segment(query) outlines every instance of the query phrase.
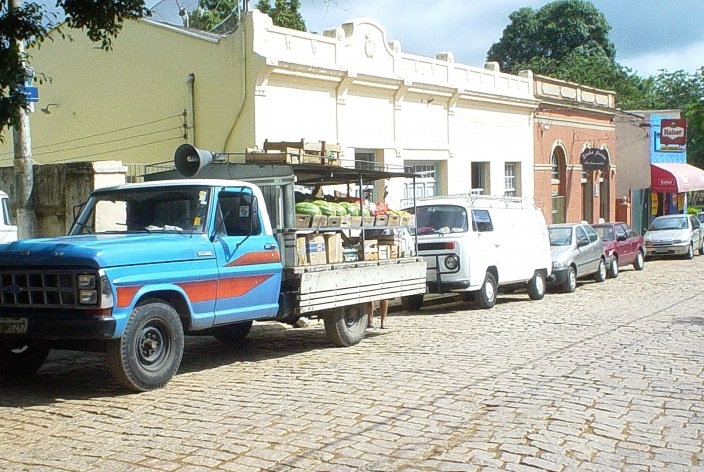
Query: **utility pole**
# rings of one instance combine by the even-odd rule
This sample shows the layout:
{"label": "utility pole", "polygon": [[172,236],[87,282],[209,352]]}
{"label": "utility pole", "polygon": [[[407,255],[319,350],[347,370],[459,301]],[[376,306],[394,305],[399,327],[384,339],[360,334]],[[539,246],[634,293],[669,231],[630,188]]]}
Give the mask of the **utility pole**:
{"label": "utility pole", "polygon": [[[32,238],[36,236],[36,218],[33,199],[33,187],[34,181],[29,116],[26,110],[22,108],[19,111],[19,121],[14,125],[13,132],[14,156],[13,164],[16,184],[15,195],[17,210],[18,239]],[[9,0],[9,12],[22,8],[22,0]],[[22,40],[15,40],[20,56],[24,61],[24,44]]]}

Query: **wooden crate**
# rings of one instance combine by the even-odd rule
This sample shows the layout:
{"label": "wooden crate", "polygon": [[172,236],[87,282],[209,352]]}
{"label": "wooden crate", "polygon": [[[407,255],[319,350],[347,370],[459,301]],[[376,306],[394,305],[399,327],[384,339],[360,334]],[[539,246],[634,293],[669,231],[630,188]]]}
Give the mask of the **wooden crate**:
{"label": "wooden crate", "polygon": [[328,218],[326,215],[313,215],[312,218],[311,223],[311,227],[315,228],[326,227]]}
{"label": "wooden crate", "polygon": [[324,141],[309,141],[302,139],[299,141],[284,141],[272,142],[265,139],[264,146],[264,155],[269,154],[273,155],[280,154],[286,155],[288,160],[281,162],[294,163],[310,163],[332,165],[340,165],[340,158],[341,146],[328,143]]}
{"label": "wooden crate", "polygon": [[309,215],[305,215],[297,214],[296,217],[296,228],[309,228],[311,225],[311,216]]}
{"label": "wooden crate", "polygon": [[328,216],[327,226],[330,227],[340,227],[341,225],[341,221],[342,217],[340,216]]}
{"label": "wooden crate", "polygon": [[388,222],[388,215],[377,215],[374,222],[374,226],[387,226]]}
{"label": "wooden crate", "polygon": [[361,226],[362,222],[362,217],[360,216],[350,216],[350,226],[355,227]]}
{"label": "wooden crate", "polygon": [[374,226],[375,221],[375,217],[371,216],[373,217],[363,217],[362,220],[362,226],[366,226],[364,227],[370,226]]}
{"label": "wooden crate", "polygon": [[401,223],[401,217],[398,215],[388,215],[388,220],[387,225],[390,226],[399,226]]}

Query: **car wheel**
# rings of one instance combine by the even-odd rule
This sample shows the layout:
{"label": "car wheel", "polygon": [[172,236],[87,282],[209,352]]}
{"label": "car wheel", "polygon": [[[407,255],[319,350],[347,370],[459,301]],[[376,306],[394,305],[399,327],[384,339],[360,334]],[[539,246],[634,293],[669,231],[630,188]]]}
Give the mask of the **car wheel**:
{"label": "car wheel", "polygon": [[608,269],[607,274],[609,278],[617,278],[619,273],[618,260],[616,256],[614,255],[610,261]]}
{"label": "car wheel", "polygon": [[571,293],[576,290],[577,282],[576,271],[574,267],[570,266],[567,271],[567,275],[562,287],[564,292]]}
{"label": "car wheel", "polygon": [[602,282],[606,280],[607,274],[605,262],[602,258],[599,262],[598,270],[595,274],[594,279],[595,277],[596,282]]}
{"label": "car wheel", "polygon": [[545,275],[542,270],[537,270],[532,279],[528,282],[527,286],[527,290],[530,300],[540,300],[544,297],[546,290],[546,284]]}
{"label": "car wheel", "polygon": [[699,255],[704,255],[704,239],[703,239],[699,248]]}
{"label": "car wheel", "polygon": [[693,245],[691,242],[690,244],[687,251],[685,258],[689,260],[693,259],[694,255],[694,252]]}
{"label": "car wheel", "polygon": [[634,269],[638,271],[643,270],[645,261],[645,257],[642,250],[639,250],[634,263]]}
{"label": "car wheel", "polygon": [[476,292],[475,301],[478,306],[483,309],[488,309],[493,307],[496,303],[497,287],[497,283],[495,278],[492,273],[488,272],[486,274],[484,283],[481,289]]}
{"label": "car wheel", "polygon": [[24,341],[4,341],[0,342],[0,377],[8,379],[12,379],[25,377],[35,373],[44,363],[50,352],[50,347],[45,341],[39,340],[26,340]]}

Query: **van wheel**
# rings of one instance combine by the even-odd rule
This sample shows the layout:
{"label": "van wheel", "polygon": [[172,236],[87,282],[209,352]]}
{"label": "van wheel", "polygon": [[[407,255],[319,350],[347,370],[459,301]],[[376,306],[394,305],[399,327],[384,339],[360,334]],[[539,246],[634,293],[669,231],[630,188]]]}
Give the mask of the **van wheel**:
{"label": "van wheel", "polygon": [[409,311],[418,311],[422,308],[424,296],[423,294],[417,294],[413,295],[401,297],[402,306]]}
{"label": "van wheel", "polygon": [[570,266],[567,272],[566,278],[562,286],[564,292],[571,293],[575,291],[577,286],[576,271],[574,267]]}
{"label": "van wheel", "polygon": [[606,280],[607,276],[606,266],[604,260],[600,258],[598,269],[594,276],[595,281],[598,282],[603,282]]}
{"label": "van wheel", "polygon": [[608,268],[607,275],[610,278],[617,278],[619,273],[618,261],[615,255],[613,255]]}
{"label": "van wheel", "polygon": [[245,339],[249,333],[253,324],[252,320],[244,322],[236,323],[215,328],[213,334],[214,338],[221,342],[228,344],[235,344]]}
{"label": "van wheel", "polygon": [[10,379],[25,377],[35,373],[43,364],[48,356],[50,351],[50,347],[46,342],[38,340],[25,340],[16,342],[6,341],[0,343],[0,377]]}
{"label": "van wheel", "polygon": [[701,244],[699,248],[699,255],[704,255],[704,239],[702,239]]}
{"label": "van wheel", "polygon": [[327,337],[335,345],[341,347],[348,347],[359,343],[364,337],[368,321],[369,302],[355,305],[336,308],[324,316],[324,324]]}
{"label": "van wheel", "polygon": [[645,261],[645,258],[642,250],[639,250],[635,260],[634,265],[635,270],[639,271],[643,270]]}
{"label": "van wheel", "polygon": [[543,271],[537,270],[534,274],[533,278],[527,283],[527,290],[530,300],[540,300],[544,297],[546,289],[546,284],[545,275]]}
{"label": "van wheel", "polygon": [[177,371],[180,365],[184,348],[184,336],[182,323],[175,309],[170,305],[161,301],[151,299],[142,303],[135,308],[129,318],[122,338],[109,340],[107,347],[107,358],[110,369],[116,381],[121,385],[132,390],[140,392],[160,388],[167,384]]}
{"label": "van wheel", "polygon": [[495,278],[492,273],[488,272],[486,274],[484,283],[481,289],[476,292],[475,301],[479,308],[484,309],[492,308],[496,304],[497,288],[497,283]]}

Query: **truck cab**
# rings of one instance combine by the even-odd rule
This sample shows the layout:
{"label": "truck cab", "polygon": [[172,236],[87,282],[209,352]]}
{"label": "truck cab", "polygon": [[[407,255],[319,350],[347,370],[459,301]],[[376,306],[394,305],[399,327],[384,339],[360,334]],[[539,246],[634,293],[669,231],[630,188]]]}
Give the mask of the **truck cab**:
{"label": "truck cab", "polygon": [[17,240],[18,236],[17,226],[14,224],[14,220],[9,205],[9,196],[4,192],[0,190],[0,210],[2,213],[2,217],[0,220],[0,243],[10,242]]}

